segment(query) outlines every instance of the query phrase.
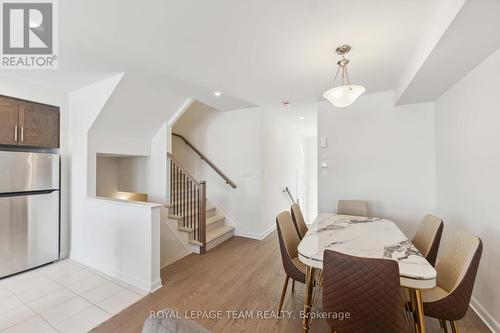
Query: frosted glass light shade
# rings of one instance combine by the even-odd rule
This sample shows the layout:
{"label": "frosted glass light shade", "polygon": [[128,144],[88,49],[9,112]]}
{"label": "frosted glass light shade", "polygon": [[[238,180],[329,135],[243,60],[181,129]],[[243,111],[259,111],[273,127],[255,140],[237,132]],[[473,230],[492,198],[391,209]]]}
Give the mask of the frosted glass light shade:
{"label": "frosted glass light shade", "polygon": [[364,93],[366,89],[360,85],[345,85],[337,87],[327,90],[322,96],[335,106],[341,108],[346,107],[350,105],[360,96]]}

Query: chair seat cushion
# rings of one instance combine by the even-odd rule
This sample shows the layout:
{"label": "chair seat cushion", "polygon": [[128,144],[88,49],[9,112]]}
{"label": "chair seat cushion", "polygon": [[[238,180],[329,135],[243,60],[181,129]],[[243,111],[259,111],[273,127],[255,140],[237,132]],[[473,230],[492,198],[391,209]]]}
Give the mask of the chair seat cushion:
{"label": "chair seat cushion", "polygon": [[445,290],[437,286],[435,288],[428,290],[422,290],[422,298],[424,303],[428,303],[437,301],[443,299],[449,295],[449,293]]}

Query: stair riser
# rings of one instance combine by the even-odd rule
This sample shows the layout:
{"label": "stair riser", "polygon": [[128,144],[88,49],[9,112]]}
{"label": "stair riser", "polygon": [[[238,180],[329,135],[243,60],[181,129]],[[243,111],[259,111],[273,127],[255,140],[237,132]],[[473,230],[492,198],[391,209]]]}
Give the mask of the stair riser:
{"label": "stair riser", "polygon": [[209,232],[222,226],[225,224],[225,219],[221,219],[221,220],[211,224],[207,225],[207,232]]}
{"label": "stair riser", "polygon": [[234,230],[231,230],[231,231],[215,239],[208,243],[207,244],[207,251],[208,251],[221,244],[234,236]]}

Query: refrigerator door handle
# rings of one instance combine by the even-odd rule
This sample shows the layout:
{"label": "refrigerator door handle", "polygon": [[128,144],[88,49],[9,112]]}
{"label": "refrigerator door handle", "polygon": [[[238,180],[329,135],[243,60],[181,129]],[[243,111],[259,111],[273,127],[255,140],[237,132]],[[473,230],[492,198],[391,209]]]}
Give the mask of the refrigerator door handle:
{"label": "refrigerator door handle", "polygon": [[8,197],[27,196],[38,195],[49,194],[53,192],[58,191],[57,189],[50,189],[48,190],[38,190],[34,191],[14,192],[8,192],[0,193],[0,198],[4,197]]}

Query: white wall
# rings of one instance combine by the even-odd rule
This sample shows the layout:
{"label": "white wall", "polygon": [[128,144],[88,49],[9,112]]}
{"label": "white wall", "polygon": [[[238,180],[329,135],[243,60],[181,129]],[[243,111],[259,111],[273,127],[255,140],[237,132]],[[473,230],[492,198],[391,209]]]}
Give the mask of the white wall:
{"label": "white wall", "polygon": [[318,212],[318,170],[317,163],[318,159],[317,154],[317,136],[308,136],[303,139],[305,169],[304,172],[305,177],[304,180],[305,185],[304,187],[305,195],[302,200],[301,206],[304,207],[303,215],[307,223],[312,223]]}
{"label": "white wall", "polygon": [[294,200],[298,199],[305,217],[310,217],[317,210],[314,206],[311,213],[305,203],[317,201],[317,179],[306,173],[306,166],[316,165],[315,153],[305,143],[305,139],[316,141],[317,118],[317,105],[308,105],[304,106],[297,106],[261,108],[263,168],[263,190],[262,194],[264,213],[263,221],[265,230],[274,225],[277,213],[286,210],[290,210],[291,201],[283,192],[284,187],[289,187]]}
{"label": "white wall", "polygon": [[[222,178],[196,156],[180,139],[173,137],[173,155],[194,174],[197,179],[206,180],[209,199],[225,214],[229,222],[236,225],[236,234],[260,239],[275,227],[275,215],[280,211],[289,209],[290,201],[282,191],[285,186],[289,186],[294,196],[306,190],[297,191],[301,182],[299,173],[305,171],[302,137],[315,135],[316,108],[312,106],[292,108],[279,107],[255,108],[221,112],[195,102],[175,125],[172,131],[183,135],[205,154],[227,175],[236,183],[237,188],[233,189],[223,182]],[[298,118],[302,114],[307,117],[302,121]]]}
{"label": "white wall", "polygon": [[[167,197],[168,191],[168,184],[167,153],[170,149],[171,142],[170,137],[170,128],[166,122],[159,130],[152,139],[150,155],[146,158],[146,174],[148,193],[148,201],[156,203],[165,203],[169,201]],[[188,254],[192,252],[187,234],[177,230],[177,220],[168,220],[168,210],[163,205],[160,209],[161,216],[160,233],[161,268],[165,267],[180,259]]]}
{"label": "white wall", "polygon": [[207,192],[210,200],[223,209],[227,219],[231,223],[237,224],[238,233],[258,237],[264,232],[260,207],[261,203],[262,175],[260,124],[260,114],[254,109],[247,109],[236,111],[220,112],[207,107],[199,103],[194,103],[176,123],[173,129],[174,133],[182,134],[205,154],[236,184],[237,188],[233,189],[223,181],[221,177],[197,158],[193,151],[177,138],[173,137],[173,155],[200,180],[207,180]]}
{"label": "white wall", "polygon": [[[121,79],[121,74],[71,92],[69,96],[69,106],[72,112],[70,131],[72,146],[72,173],[71,177],[72,189],[72,210],[71,214],[72,228],[71,237],[72,243],[70,257],[77,261],[148,291],[156,288],[161,285],[160,272],[160,239],[159,235],[160,217],[159,205],[103,200],[88,197],[88,187],[93,187],[95,192],[95,151],[89,155],[89,143],[88,132],[97,116]],[[89,180],[88,168],[93,169],[94,179]]]}
{"label": "white wall", "polygon": [[393,107],[393,96],[391,92],[386,92],[361,96],[351,107],[344,109],[337,109],[327,102],[320,103],[318,114],[318,138],[326,137],[328,141],[328,148],[318,148],[318,165],[325,161],[329,164],[327,169],[319,168],[319,212],[335,212],[338,199],[356,199],[369,201],[369,213],[374,216],[392,218],[408,235],[412,236],[420,220],[426,213],[435,213],[435,196],[434,109],[431,103],[419,104],[402,107]]}
{"label": "white wall", "polygon": [[70,161],[71,157],[70,150],[69,125],[69,120],[70,114],[68,106],[68,98],[67,93],[53,89],[20,80],[0,77],[0,95],[8,96],[52,105],[60,106],[60,147],[59,152],[61,156],[61,234],[60,238],[61,242],[61,257],[68,256],[70,244],[69,242],[70,236],[70,224],[69,220],[70,212],[70,171],[71,165]]}
{"label": "white wall", "polygon": [[97,177],[96,173],[97,165],[97,154],[118,155],[124,155],[142,157],[148,156],[150,152],[150,145],[149,140],[123,137],[98,133],[97,134],[93,127],[88,130],[87,161],[88,166],[87,173],[87,190],[88,196],[93,197],[96,195],[96,191]]}
{"label": "white wall", "polygon": [[[96,118],[89,132],[88,147],[88,194],[91,198],[96,195],[95,187],[96,177],[95,172],[96,154],[100,153],[137,156],[134,163],[129,163],[127,167],[122,161],[119,166],[119,189],[133,189],[148,194],[148,201],[152,203],[163,204],[167,202],[167,149],[169,145],[168,127],[167,123],[187,98],[169,90],[164,81],[157,77],[151,77],[136,73],[128,73],[122,79],[102,111]],[[158,235],[161,240],[161,268],[191,252],[188,241],[179,236],[176,228],[171,228],[168,219],[168,211],[162,206],[158,206],[160,213],[160,231]],[[128,178],[132,182],[125,182],[127,170],[131,172],[135,170],[145,176]]]}
{"label": "white wall", "polygon": [[499,206],[500,190],[500,99],[498,90],[500,86],[500,50],[494,53],[438,99],[436,103],[436,145],[437,203],[438,213],[445,221],[444,245],[449,240],[451,235],[460,229],[477,234],[484,241],[484,248],[473,296],[492,317],[482,312],[482,314],[492,327],[500,332],[500,290],[497,285],[500,271],[500,250],[497,246],[500,242],[500,224],[497,210]]}

